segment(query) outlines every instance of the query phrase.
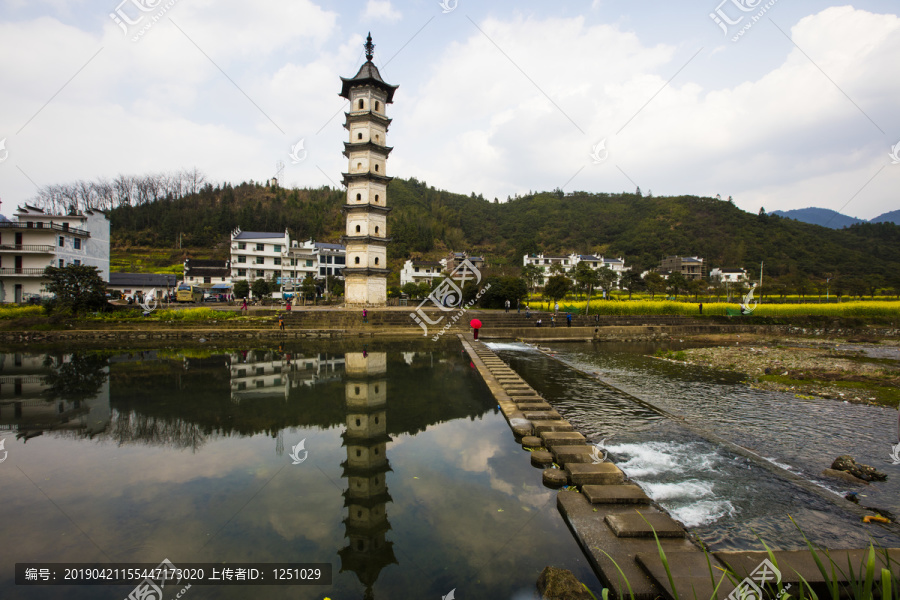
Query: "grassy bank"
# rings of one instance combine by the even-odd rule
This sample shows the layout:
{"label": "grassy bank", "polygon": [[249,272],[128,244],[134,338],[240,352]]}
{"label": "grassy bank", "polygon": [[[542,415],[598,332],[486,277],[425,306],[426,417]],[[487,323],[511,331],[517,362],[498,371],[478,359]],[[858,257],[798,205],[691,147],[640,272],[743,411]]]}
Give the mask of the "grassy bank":
{"label": "grassy bank", "polygon": [[[768,303],[758,305],[752,314],[753,317],[798,317],[819,316],[839,318],[858,317],[900,317],[900,301],[855,301],[835,304],[820,304],[816,303],[798,304],[776,304]],[[621,316],[664,315],[700,316],[699,303],[662,300],[655,301],[647,300],[617,301],[591,300],[589,314]],[[726,316],[726,308],[734,310],[738,308],[736,304],[716,303],[704,303],[702,314],[706,316]],[[584,314],[587,301],[568,301],[560,304],[560,311]]]}

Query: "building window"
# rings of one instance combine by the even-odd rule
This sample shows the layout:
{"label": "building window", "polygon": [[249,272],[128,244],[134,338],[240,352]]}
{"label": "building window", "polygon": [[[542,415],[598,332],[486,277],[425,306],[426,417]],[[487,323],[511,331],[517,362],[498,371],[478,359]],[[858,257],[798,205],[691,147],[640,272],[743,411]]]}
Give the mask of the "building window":
{"label": "building window", "polygon": [[379,228],[377,225],[375,228],[375,234],[377,235],[379,232]]}
{"label": "building window", "polygon": [[265,264],[265,257],[256,257],[255,264]]}
{"label": "building window", "polygon": [[76,238],[73,240],[74,244],[74,249],[79,250],[81,249],[81,239],[77,238]]}
{"label": "building window", "polygon": [[246,243],[238,243],[238,249],[243,250],[247,249],[246,248]]}
{"label": "building window", "polygon": [[60,247],[64,247],[65,243],[65,239],[63,236],[59,236],[58,241],[58,246]]}
{"label": "building window", "polygon": [[77,259],[75,260],[74,261],[74,265],[78,266],[81,265],[81,261]]}
{"label": "building window", "polygon": [[375,171],[378,172],[379,170],[379,165],[377,164],[375,164]]}
{"label": "building window", "polygon": [[360,259],[359,257],[355,257],[355,264],[360,264]]}
{"label": "building window", "polygon": [[238,269],[238,276],[241,277],[245,277],[246,275],[246,269]]}
{"label": "building window", "polygon": [[257,278],[264,278],[265,275],[263,270],[257,270],[256,273]]}
{"label": "building window", "polygon": [[339,256],[335,258],[334,264],[341,264],[341,265],[345,264],[345,257]]}
{"label": "building window", "polygon": [[360,193],[357,193],[356,198],[357,201],[361,201],[362,198]]}
{"label": "building window", "polygon": [[378,265],[379,263],[379,259],[377,256],[375,259],[375,264]]}
{"label": "building window", "polygon": [[274,252],[281,252],[281,245],[274,245]]}
{"label": "building window", "polygon": [[58,259],[58,266],[59,268],[63,268],[64,266],[64,260],[62,259]]}
{"label": "building window", "polygon": [[309,259],[310,260],[306,260],[306,267],[313,267],[313,260]]}
{"label": "building window", "polygon": [[265,248],[264,244],[259,243],[257,244],[256,245],[256,251],[260,251],[261,252],[265,250]]}
{"label": "building window", "polygon": [[358,233],[362,232],[361,231],[361,229],[360,225],[356,225],[355,231]]}
{"label": "building window", "polygon": [[211,277],[204,277],[203,279],[203,283],[208,284],[212,283],[211,282]]}
{"label": "building window", "polygon": [[374,110],[377,111],[379,110],[379,106],[380,106],[378,101],[375,101],[374,106]]}
{"label": "building window", "polygon": [[240,263],[246,263],[246,256],[240,255],[242,256],[238,256],[238,258],[237,262]]}
{"label": "building window", "polygon": [[362,99],[361,98],[358,102],[358,107],[360,110],[364,109],[364,100]]}
{"label": "building window", "polygon": [[356,139],[361,140],[363,139],[363,136],[361,132],[358,133],[358,138]]}
{"label": "building window", "polygon": [[420,271],[419,267],[415,267],[414,269],[415,273],[419,273]]}
{"label": "building window", "polygon": [[281,265],[281,258],[279,257],[275,257],[274,260],[274,264],[277,265]]}

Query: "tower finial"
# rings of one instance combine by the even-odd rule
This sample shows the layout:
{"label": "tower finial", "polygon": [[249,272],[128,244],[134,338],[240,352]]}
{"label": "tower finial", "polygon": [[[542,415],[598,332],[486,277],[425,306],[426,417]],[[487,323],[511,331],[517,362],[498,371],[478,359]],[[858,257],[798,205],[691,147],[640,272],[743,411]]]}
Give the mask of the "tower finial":
{"label": "tower finial", "polygon": [[372,41],[371,33],[369,32],[366,43],[364,46],[366,51],[366,57],[368,61],[372,61],[374,50],[374,45]]}

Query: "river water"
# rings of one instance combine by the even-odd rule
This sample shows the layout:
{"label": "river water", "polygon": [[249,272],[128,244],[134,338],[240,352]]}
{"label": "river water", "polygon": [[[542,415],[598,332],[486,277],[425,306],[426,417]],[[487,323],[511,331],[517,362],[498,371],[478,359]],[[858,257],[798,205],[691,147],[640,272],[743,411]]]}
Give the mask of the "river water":
{"label": "river water", "polygon": [[[570,569],[598,595],[601,587],[555,507],[555,492],[541,486],[541,473],[516,442],[484,382],[454,340],[447,343],[300,344],[281,347],[208,347],[174,350],[0,354],[0,523],[0,598],[124,599],[136,586],[16,586],[12,568],[15,563],[68,562],[212,563],[328,563],[333,569],[332,585],[275,587],[192,586],[183,598],[385,599],[458,597],[525,600],[534,597],[536,577],[547,564]],[[182,590],[171,586],[164,590],[166,600]]]}
{"label": "river water", "polygon": [[[762,549],[760,539],[771,547],[786,550],[806,547],[798,526],[812,542],[832,548],[866,547],[871,540],[886,547],[900,547],[900,537],[876,525],[866,524],[840,507],[844,494],[856,491],[860,504],[900,515],[900,466],[891,461],[892,446],[898,442],[898,410],[831,400],[805,399],[787,393],[753,390],[741,375],[650,358],[658,344],[555,344],[545,353],[530,345],[517,344],[489,344],[567,419],[593,443],[600,443],[623,471],[714,550]],[[888,474],[888,480],[865,486],[849,486],[820,475],[841,454],[847,454]],[[705,431],[747,449],[815,485],[838,505],[802,488],[702,435]],[[686,420],[690,428],[632,400],[628,393]]]}

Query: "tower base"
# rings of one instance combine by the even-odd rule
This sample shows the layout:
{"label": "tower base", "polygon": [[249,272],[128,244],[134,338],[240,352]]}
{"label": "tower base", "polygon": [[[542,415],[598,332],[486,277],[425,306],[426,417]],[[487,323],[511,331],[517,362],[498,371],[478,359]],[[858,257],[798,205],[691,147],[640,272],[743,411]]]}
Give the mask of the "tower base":
{"label": "tower base", "polygon": [[387,292],[386,277],[351,275],[345,276],[345,304],[349,306],[386,306],[387,300]]}

